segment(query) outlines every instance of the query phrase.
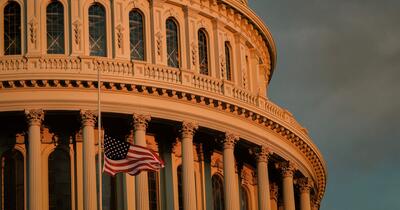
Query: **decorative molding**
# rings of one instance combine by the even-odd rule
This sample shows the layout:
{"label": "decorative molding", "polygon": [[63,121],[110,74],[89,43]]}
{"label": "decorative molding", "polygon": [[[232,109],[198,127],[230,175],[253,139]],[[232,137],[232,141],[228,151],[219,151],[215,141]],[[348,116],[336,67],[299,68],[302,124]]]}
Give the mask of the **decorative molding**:
{"label": "decorative molding", "polygon": [[157,53],[160,57],[161,56],[162,48],[162,44],[163,36],[161,32],[162,31],[159,31],[155,34],[156,40]]}
{"label": "decorative molding", "polygon": [[122,48],[123,44],[123,33],[124,27],[120,24],[116,27],[117,37],[117,44],[118,48]]}
{"label": "decorative molding", "polygon": [[37,21],[35,17],[34,17],[29,21],[28,26],[29,24],[29,38],[31,39],[29,39],[31,43],[35,45],[35,49],[36,48],[37,40],[37,25],[38,25]]}
{"label": "decorative molding", "polygon": [[82,25],[79,19],[75,20],[77,21],[74,21],[72,25],[73,25],[73,31],[74,35],[73,33],[74,41],[75,45],[79,46],[78,47],[78,49],[81,43],[81,25]]}
{"label": "decorative molding", "polygon": [[133,124],[135,131],[138,130],[146,130],[148,123],[151,119],[150,115],[140,114],[133,113]]}
{"label": "decorative molding", "polygon": [[41,125],[44,120],[44,111],[41,109],[26,109],[25,112],[25,117],[29,126],[41,126]]}

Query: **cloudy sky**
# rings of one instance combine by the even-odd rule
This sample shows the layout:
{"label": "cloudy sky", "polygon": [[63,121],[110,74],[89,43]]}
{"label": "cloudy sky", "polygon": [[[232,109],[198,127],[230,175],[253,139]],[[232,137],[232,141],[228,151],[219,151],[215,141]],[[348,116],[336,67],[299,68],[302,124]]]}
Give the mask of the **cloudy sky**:
{"label": "cloudy sky", "polygon": [[400,0],[256,0],[250,1],[250,5],[269,27],[274,37],[278,52],[278,63],[271,83],[269,95],[270,99],[291,111],[301,124],[305,126],[325,157],[328,167],[328,184],[321,210],[400,210]]}

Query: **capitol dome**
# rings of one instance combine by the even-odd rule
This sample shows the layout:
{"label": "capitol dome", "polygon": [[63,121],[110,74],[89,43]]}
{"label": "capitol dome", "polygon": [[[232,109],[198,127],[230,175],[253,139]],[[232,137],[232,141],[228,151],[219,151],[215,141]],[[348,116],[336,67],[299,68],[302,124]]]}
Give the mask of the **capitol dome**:
{"label": "capitol dome", "polygon": [[[324,159],[304,128],[298,123],[290,112],[268,100],[268,87],[276,64],[276,48],[270,32],[263,22],[248,6],[245,0],[0,0],[0,101],[1,209],[12,210],[267,210],[318,210],[325,191],[327,172]],[[122,174],[112,177],[102,173],[101,189],[99,184],[98,143],[100,133],[146,147],[159,154],[166,166],[158,172],[143,172],[137,176]],[[101,119],[98,118],[98,79],[100,79]],[[102,200],[97,198],[102,190]]]}

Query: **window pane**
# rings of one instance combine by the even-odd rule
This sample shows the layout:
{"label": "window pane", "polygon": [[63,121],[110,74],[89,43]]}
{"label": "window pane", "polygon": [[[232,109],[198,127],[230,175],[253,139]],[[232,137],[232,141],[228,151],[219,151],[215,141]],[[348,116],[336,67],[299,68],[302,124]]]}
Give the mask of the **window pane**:
{"label": "window pane", "polygon": [[148,174],[148,180],[149,198],[149,209],[152,210],[158,210],[158,194],[157,177],[157,172],[149,171]]}
{"label": "window pane", "polygon": [[209,74],[208,67],[208,48],[207,37],[205,32],[204,29],[200,29],[198,32],[198,41],[199,57],[200,73],[203,74],[207,75]]}
{"label": "window pane", "polygon": [[47,16],[46,20],[47,32],[47,52],[50,54],[64,54],[65,51],[64,46],[64,11],[62,3],[58,2],[51,2],[47,7]]}
{"label": "window pane", "polygon": [[182,166],[180,166],[182,165],[178,166],[177,171],[178,187],[178,200],[179,210],[183,210],[183,191],[182,186],[183,188],[182,181]]}
{"label": "window pane", "polygon": [[103,6],[99,4],[95,4],[89,7],[89,37],[90,51],[90,55],[95,56],[106,56],[106,29],[105,10]]}
{"label": "window pane", "polygon": [[224,203],[224,189],[223,182],[222,178],[218,175],[216,175],[212,176],[213,201],[214,210],[225,210]]}
{"label": "window pane", "polygon": [[130,37],[130,41],[131,59],[134,60],[144,60],[144,44],[143,17],[142,15],[139,11],[135,10],[129,13],[129,17]]}
{"label": "window pane", "polygon": [[21,54],[21,10],[19,4],[15,2],[10,2],[4,9],[4,54],[6,55],[10,55]]}
{"label": "window pane", "polygon": [[18,151],[14,149],[11,149],[4,153],[1,159],[2,163],[2,182],[3,184],[2,189],[4,205],[4,209],[11,210],[24,210],[24,159],[22,154]]}
{"label": "window pane", "polygon": [[167,54],[168,66],[179,68],[179,51],[178,34],[178,30],[176,22],[171,18],[168,18],[166,22],[166,28]]}
{"label": "window pane", "polygon": [[231,52],[229,42],[225,42],[225,51],[226,67],[226,78],[227,80],[231,80],[232,79],[231,66]]}
{"label": "window pane", "polygon": [[66,146],[61,147],[57,147],[55,151],[50,154],[48,161],[49,185],[49,210],[71,210],[71,170],[70,157],[68,151],[68,147]]}

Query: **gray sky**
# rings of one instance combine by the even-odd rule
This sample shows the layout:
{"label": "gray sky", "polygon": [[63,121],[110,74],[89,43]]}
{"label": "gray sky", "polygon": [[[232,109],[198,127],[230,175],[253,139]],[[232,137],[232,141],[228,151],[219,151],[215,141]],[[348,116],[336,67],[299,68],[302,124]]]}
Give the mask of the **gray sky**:
{"label": "gray sky", "polygon": [[270,87],[269,97],[273,101],[291,111],[302,125],[308,129],[311,136],[320,149],[327,162],[328,168],[328,181],[327,190],[320,209],[325,210],[400,210],[400,4],[400,0],[279,0],[251,0],[250,4],[271,30],[277,46],[278,62]]}

